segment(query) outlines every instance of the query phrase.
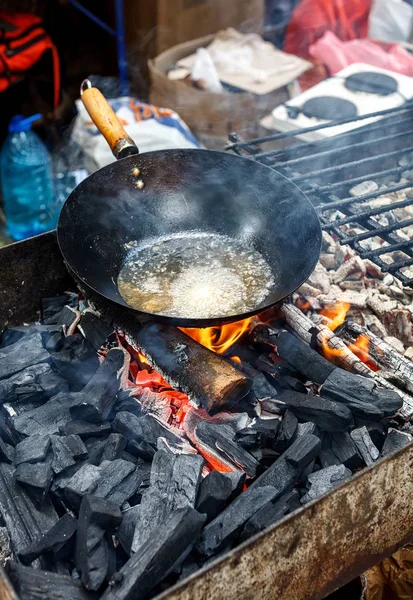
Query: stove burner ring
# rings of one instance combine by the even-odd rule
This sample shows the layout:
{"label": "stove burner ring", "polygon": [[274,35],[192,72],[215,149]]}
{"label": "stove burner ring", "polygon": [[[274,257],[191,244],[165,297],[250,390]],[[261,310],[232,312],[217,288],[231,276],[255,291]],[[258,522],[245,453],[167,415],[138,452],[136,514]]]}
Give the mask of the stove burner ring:
{"label": "stove burner ring", "polygon": [[355,118],[358,114],[356,105],[347,100],[335,97],[325,96],[322,96],[313,98],[305,102],[301,109],[301,111],[306,117],[329,121],[351,118]]}
{"label": "stove burner ring", "polygon": [[346,78],[344,84],[347,89],[354,92],[361,92],[379,95],[382,96],[388,96],[397,92],[398,90],[398,83],[396,79],[386,74],[375,72],[363,72],[359,73],[354,73]]}

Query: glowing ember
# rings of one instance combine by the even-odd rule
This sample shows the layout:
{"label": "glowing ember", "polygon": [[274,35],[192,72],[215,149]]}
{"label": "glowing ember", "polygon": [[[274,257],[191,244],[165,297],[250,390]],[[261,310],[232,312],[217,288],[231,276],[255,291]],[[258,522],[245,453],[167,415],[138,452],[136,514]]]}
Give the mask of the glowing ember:
{"label": "glowing ember", "polygon": [[182,331],[192,338],[204,346],[218,354],[222,354],[238,341],[242,336],[248,332],[255,318],[249,318],[244,320],[239,321],[218,327],[214,327],[201,329],[194,329],[182,328]]}
{"label": "glowing ember", "polygon": [[353,344],[349,344],[349,349],[363,362],[368,365],[371,370],[375,371],[380,370],[370,356],[369,352],[370,340],[367,334],[360,334]]}

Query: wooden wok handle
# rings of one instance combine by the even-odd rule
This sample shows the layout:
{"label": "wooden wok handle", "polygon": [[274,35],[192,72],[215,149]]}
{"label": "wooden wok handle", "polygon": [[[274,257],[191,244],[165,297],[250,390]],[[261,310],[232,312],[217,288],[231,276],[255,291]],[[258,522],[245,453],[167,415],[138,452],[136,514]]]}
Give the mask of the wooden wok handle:
{"label": "wooden wok handle", "polygon": [[102,134],[109,145],[116,160],[130,155],[139,153],[138,147],[128,135],[122,126],[115,113],[101,92],[96,88],[92,87],[91,82],[86,79],[81,83],[80,93],[82,101],[93,122]]}

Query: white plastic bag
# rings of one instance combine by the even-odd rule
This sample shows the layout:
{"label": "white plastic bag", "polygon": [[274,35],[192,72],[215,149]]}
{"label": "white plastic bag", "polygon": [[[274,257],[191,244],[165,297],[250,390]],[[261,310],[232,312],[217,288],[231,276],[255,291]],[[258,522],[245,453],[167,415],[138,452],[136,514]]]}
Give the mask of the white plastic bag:
{"label": "white plastic bag", "polygon": [[206,91],[214,93],[223,93],[223,88],[218,75],[216,68],[208,51],[204,48],[199,48],[196,53],[196,57],[195,62],[191,70],[191,77],[193,81],[201,81],[204,83]]}
{"label": "white plastic bag", "polygon": [[369,19],[369,27],[368,36],[370,39],[388,42],[404,42],[409,41],[413,20],[413,7],[403,0],[374,0]]}

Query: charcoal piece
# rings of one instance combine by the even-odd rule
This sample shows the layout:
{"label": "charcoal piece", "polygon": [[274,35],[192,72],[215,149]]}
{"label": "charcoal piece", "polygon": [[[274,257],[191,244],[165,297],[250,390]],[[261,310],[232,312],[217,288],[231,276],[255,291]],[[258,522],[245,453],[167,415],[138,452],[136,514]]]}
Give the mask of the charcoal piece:
{"label": "charcoal piece", "polygon": [[388,431],[381,453],[381,456],[387,456],[396,452],[408,445],[413,441],[413,436],[408,433],[402,432],[392,428],[391,427]]}
{"label": "charcoal piece", "polygon": [[319,460],[322,468],[324,468],[340,464],[339,460],[332,450],[331,434],[324,432],[322,439],[322,445],[319,454]]}
{"label": "charcoal piece", "polygon": [[218,471],[211,471],[202,481],[200,485],[196,503],[196,509],[201,513],[206,514],[208,522],[214,518],[223,510],[230,500],[232,493],[232,486],[230,480]]}
{"label": "charcoal piece", "polygon": [[270,448],[255,448],[250,450],[250,452],[255,459],[259,462],[262,467],[267,468],[278,458],[280,454]]}
{"label": "charcoal piece", "polygon": [[277,397],[278,393],[276,389],[270,384],[264,374],[258,373],[252,377],[252,386],[251,390],[255,397],[258,401],[264,399],[269,398],[273,398]]}
{"label": "charcoal piece", "polygon": [[348,407],[341,403],[316,396],[312,396],[290,391],[285,391],[280,396],[280,400],[295,414],[298,419],[305,421],[312,421],[322,429],[329,432],[349,430],[353,425],[353,419],[352,414]]}
{"label": "charcoal piece", "polygon": [[117,531],[116,535],[125,552],[129,555],[131,555],[131,549],[133,540],[134,532],[136,525],[137,521],[139,517],[140,506],[136,505],[122,512],[122,523]]}
{"label": "charcoal piece", "polygon": [[244,542],[252,536],[262,531],[282,518],[285,513],[283,509],[284,508],[270,502],[268,502],[247,521],[244,526],[239,538],[239,542]]}
{"label": "charcoal piece", "polygon": [[90,437],[95,437],[107,435],[110,433],[111,429],[110,423],[105,421],[100,423],[93,423],[88,421],[80,420],[70,420],[61,427],[61,433],[65,435],[69,435],[73,434],[78,436],[83,439]]}
{"label": "charcoal piece", "polygon": [[321,442],[319,438],[313,435],[309,434],[297,438],[287,450],[261,475],[253,482],[249,489],[253,489],[265,486],[270,486],[274,487],[277,493],[273,499],[275,500],[284,493],[290,491],[301,473],[317,456],[321,447]]}
{"label": "charcoal piece", "polygon": [[73,456],[69,448],[65,442],[65,438],[58,436],[51,436],[51,441],[53,454],[53,458],[51,466],[55,474],[58,474],[76,463],[76,461]]}
{"label": "charcoal piece", "polygon": [[351,437],[364,461],[367,466],[371,465],[379,458],[380,452],[374,444],[372,440],[368,431],[367,427],[363,427],[358,429],[354,429],[350,434]]}
{"label": "charcoal piece", "polygon": [[200,482],[204,460],[198,455],[172,455],[161,450],[156,453],[152,465],[150,480],[150,487],[142,493],[141,509],[135,530],[132,548],[134,552],[140,551],[156,529],[163,521],[169,519],[170,514],[177,509],[187,506],[194,507]]}
{"label": "charcoal piece", "polygon": [[24,566],[18,563],[13,562],[10,567],[12,581],[18,594],[19,598],[26,600],[98,600],[98,594],[86,591],[80,582],[75,580],[69,576]]}
{"label": "charcoal piece", "polygon": [[258,488],[249,488],[239,496],[222,512],[210,523],[203,529],[199,543],[197,545],[197,551],[205,557],[209,557],[215,555],[238,535],[246,522],[265,505],[276,498],[278,493],[274,487],[270,486],[263,486]]}
{"label": "charcoal piece", "polygon": [[80,391],[85,386],[95,373],[99,366],[99,362],[98,357],[93,347],[79,333],[64,338],[61,345],[56,351],[50,353],[53,363],[60,374],[69,381],[72,391]]}
{"label": "charcoal piece", "polygon": [[387,423],[381,422],[374,422],[361,419],[355,419],[355,423],[358,428],[366,427],[373,442],[380,452],[382,449],[387,431],[388,428]]}
{"label": "charcoal piece", "polygon": [[52,554],[55,561],[62,561],[71,558],[74,548],[74,542],[77,525],[77,521],[71,514],[65,514],[57,523],[47,531],[41,535],[39,539],[22,550],[18,554],[18,558],[23,564],[28,565],[39,557],[44,554]]}
{"label": "charcoal piece", "polygon": [[76,539],[76,567],[81,574],[81,580],[86,589],[97,591],[108,577],[110,568],[108,540],[105,533],[114,531],[120,524],[122,517],[119,507],[107,500],[90,495],[85,495],[80,507]]}
{"label": "charcoal piece", "polygon": [[280,384],[285,388],[291,389],[295,391],[303,393],[307,393],[307,388],[305,384],[301,381],[295,377],[293,377],[290,375],[284,375],[280,380]]}
{"label": "charcoal piece", "polygon": [[62,327],[66,335],[71,335],[73,334],[80,319],[81,313],[77,310],[67,305],[65,305],[58,315],[57,320],[57,325]]}
{"label": "charcoal piece", "polygon": [[102,460],[103,453],[106,445],[106,440],[102,437],[92,437],[85,439],[85,446],[87,447],[88,455],[87,462],[90,464],[99,466],[101,464]]}
{"label": "charcoal piece", "polygon": [[[392,416],[402,407],[403,401],[400,395],[395,391],[385,388],[380,388],[373,379],[368,378],[345,371],[341,369],[336,369],[326,380],[321,389],[321,395],[337,401],[346,403],[356,416],[364,419],[375,420],[379,420],[382,418]],[[367,406],[365,414],[361,414],[361,410],[359,404],[355,410],[354,399],[359,402],[373,405],[379,412],[378,416],[374,417],[370,412],[371,409]]]}
{"label": "charcoal piece", "polygon": [[10,377],[32,365],[48,362],[50,362],[50,355],[43,346],[42,338],[40,333],[35,333],[24,338],[5,348],[0,349],[0,380]]}
{"label": "charcoal piece", "polygon": [[178,443],[182,440],[172,430],[163,424],[150,414],[146,414],[141,417],[137,417],[131,413],[125,412],[118,412],[112,424],[114,431],[120,433],[129,440],[140,442],[145,442],[156,449],[158,437],[164,437],[168,440],[174,443]]}
{"label": "charcoal piece", "polygon": [[194,559],[191,555],[189,555],[182,564],[180,578],[179,576],[179,581],[183,580],[194,574],[200,567],[200,566]]}
{"label": "charcoal piece", "polygon": [[51,503],[46,499],[41,508],[41,509],[36,508],[29,493],[18,483],[14,480],[14,470],[12,466],[0,462],[0,513],[5,523],[10,536],[13,551],[17,553],[25,548],[31,543],[40,538],[41,534],[49,529],[58,521],[58,517]]}
{"label": "charcoal piece", "polygon": [[205,515],[201,515],[191,507],[185,507],[174,512],[152,535],[151,539],[140,552],[134,554],[110,582],[109,586],[103,594],[100,600],[133,600],[139,596],[139,600],[146,600],[153,589],[185,560],[196,542],[205,519]]}
{"label": "charcoal piece", "polygon": [[9,464],[14,462],[15,458],[15,449],[10,445],[3,441],[3,440],[0,436],[0,462],[9,463]]}
{"label": "charcoal piece", "polygon": [[68,392],[68,385],[66,381],[57,374],[52,371],[51,366],[47,363],[44,363],[36,365],[30,366],[18,373],[0,382],[0,403],[10,402],[14,403],[35,402],[45,401],[49,398],[61,391]]}
{"label": "charcoal piece", "polygon": [[258,419],[251,425],[236,432],[234,439],[235,441],[248,450],[248,449],[256,447],[261,448],[270,448],[274,449],[276,443],[277,437],[281,422],[279,419],[272,419],[266,420]]}
{"label": "charcoal piece", "polygon": [[80,436],[75,434],[70,434],[66,436],[61,436],[61,438],[67,447],[74,458],[78,459],[86,457],[88,453],[88,451]]}
{"label": "charcoal piece", "polygon": [[134,495],[140,486],[141,480],[139,472],[131,462],[119,459],[108,462],[107,466],[102,466],[101,476],[96,486],[92,492],[95,496],[104,498],[120,506],[133,495]]}
{"label": "charcoal piece", "polygon": [[41,308],[42,322],[45,324],[53,324],[57,323],[60,313],[66,305],[71,307],[77,309],[79,302],[77,293],[72,292],[68,292],[59,296],[47,298],[43,298],[41,302]]}
{"label": "charcoal piece", "polygon": [[18,433],[25,436],[31,436],[37,434],[43,435],[59,433],[59,428],[65,425],[70,419],[69,407],[72,401],[72,395],[64,393],[59,393],[44,404],[30,411],[24,413],[18,416],[13,419],[13,429]]}
{"label": "charcoal piece", "polygon": [[99,467],[92,465],[86,463],[79,468],[69,480],[66,484],[64,490],[66,500],[74,509],[78,510],[80,506],[83,497],[96,487],[98,482],[101,477],[102,469]]}
{"label": "charcoal piece", "polygon": [[302,505],[330,491],[338,485],[351,477],[351,471],[341,464],[321,469],[309,475],[307,479],[310,490],[301,499]]}
{"label": "charcoal piece", "polygon": [[116,401],[116,395],[120,388],[122,383],[125,383],[127,378],[130,360],[130,355],[122,348],[113,348],[108,353],[99,368],[84,388],[77,396],[70,409],[73,419],[90,421],[99,423],[105,420],[109,414]]}
{"label": "charcoal piece", "polygon": [[300,437],[304,435],[311,434],[318,436],[319,432],[317,427],[315,423],[308,421],[309,422],[299,423],[297,427],[296,437]]}
{"label": "charcoal piece", "polygon": [[363,466],[363,462],[356,445],[348,432],[337,432],[331,435],[331,449],[338,459],[340,463],[344,464],[349,469],[353,471]]}
{"label": "charcoal piece", "polygon": [[77,328],[93,347],[97,351],[101,348],[107,339],[113,332],[113,328],[111,327],[103,320],[89,309],[86,309],[82,315]]}
{"label": "charcoal piece", "polygon": [[108,438],[105,445],[102,456],[101,460],[113,460],[121,458],[123,452],[126,446],[127,439],[120,434],[112,433]]}
{"label": "charcoal piece", "polygon": [[154,456],[156,451],[154,447],[143,440],[135,441],[137,440],[132,440],[127,443],[126,449],[129,454],[136,458],[144,459],[144,461],[151,462]]}
{"label": "charcoal piece", "polygon": [[14,474],[16,481],[25,486],[27,490],[33,499],[38,505],[42,505],[51,485],[53,477],[53,471],[50,462],[38,462],[33,464],[29,463],[22,463],[17,466]]}
{"label": "charcoal piece", "polygon": [[63,332],[60,327],[59,331],[52,332],[47,336],[42,335],[43,341],[44,346],[49,353],[58,351],[58,348],[62,347],[63,343],[64,336]]}
{"label": "charcoal piece", "polygon": [[285,451],[291,444],[297,432],[298,422],[297,418],[291,410],[287,410],[281,422],[278,432],[277,438],[273,447],[276,452],[281,453]]}
{"label": "charcoal piece", "polygon": [[259,468],[259,463],[244,448],[233,441],[234,431],[229,425],[221,424],[216,424],[205,421],[201,421],[197,426],[195,430],[195,434],[196,438],[209,447],[217,450],[219,454],[223,454],[227,458],[237,467],[243,470],[250,477],[255,477]]}
{"label": "charcoal piece", "polygon": [[379,421],[384,418],[384,412],[375,404],[373,404],[362,399],[359,399],[347,394],[345,390],[341,391],[339,395],[336,395],[336,398],[332,398],[332,394],[329,393],[322,388],[320,392],[321,396],[339,401],[347,406],[355,417],[365,419]]}
{"label": "charcoal piece", "polygon": [[314,350],[306,343],[289,333],[282,331],[276,338],[275,342],[278,355],[285,360],[309,380],[319,384],[323,383],[336,367]]}
{"label": "charcoal piece", "polygon": [[50,435],[33,435],[18,443],[15,449],[15,461],[16,465],[26,462],[33,463],[41,461],[45,459],[50,445]]}
{"label": "charcoal piece", "polygon": [[[29,329],[28,327],[23,329],[23,328],[6,327],[5,329],[0,332],[0,348],[4,348],[15,343],[23,338],[28,333],[25,333],[24,329]],[[30,333],[34,333],[31,330]]]}
{"label": "charcoal piece", "polygon": [[135,396],[131,396],[131,390],[121,390],[118,394],[118,400],[113,409],[115,413],[124,412],[128,412],[138,417],[143,416],[142,407],[139,401]]}

